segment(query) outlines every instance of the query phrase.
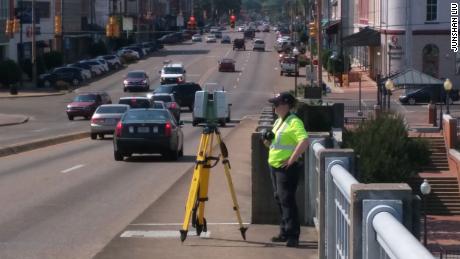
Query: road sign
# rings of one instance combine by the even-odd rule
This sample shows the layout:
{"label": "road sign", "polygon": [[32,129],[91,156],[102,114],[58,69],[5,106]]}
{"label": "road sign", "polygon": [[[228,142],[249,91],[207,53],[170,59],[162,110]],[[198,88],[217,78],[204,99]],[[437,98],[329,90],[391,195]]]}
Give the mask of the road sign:
{"label": "road sign", "polygon": [[176,19],[176,25],[180,27],[183,27],[184,25],[184,17],[182,15],[178,15]]}
{"label": "road sign", "polygon": [[131,17],[123,17],[123,31],[132,31],[133,29],[133,18]]}

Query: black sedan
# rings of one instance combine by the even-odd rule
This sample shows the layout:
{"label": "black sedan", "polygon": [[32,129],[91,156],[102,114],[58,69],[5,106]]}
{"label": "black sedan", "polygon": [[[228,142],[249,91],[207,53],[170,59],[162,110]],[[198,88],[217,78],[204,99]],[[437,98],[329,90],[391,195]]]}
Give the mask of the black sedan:
{"label": "black sedan", "polygon": [[183,155],[183,133],[180,126],[176,121],[168,110],[156,109],[133,109],[126,112],[116,126],[114,137],[114,158],[117,162],[123,160],[125,156],[130,157],[133,153],[140,154],[149,154],[158,153],[167,158],[172,160],[176,160]]}
{"label": "black sedan", "polygon": [[56,68],[50,73],[40,75],[39,80],[39,84],[43,86],[48,87],[54,86],[56,85],[58,81],[63,81],[70,84],[74,86],[78,86],[84,80],[82,74],[81,69],[70,67],[58,67],[60,68]]}
{"label": "black sedan", "polygon": [[[417,103],[427,103],[431,102],[435,103],[439,103],[441,102],[446,103],[446,94],[441,85],[436,87],[427,87],[415,90],[399,97],[399,101],[403,104],[408,104],[413,105]],[[449,94],[450,98],[450,105],[454,101],[459,101],[459,91],[456,89],[452,89]]]}

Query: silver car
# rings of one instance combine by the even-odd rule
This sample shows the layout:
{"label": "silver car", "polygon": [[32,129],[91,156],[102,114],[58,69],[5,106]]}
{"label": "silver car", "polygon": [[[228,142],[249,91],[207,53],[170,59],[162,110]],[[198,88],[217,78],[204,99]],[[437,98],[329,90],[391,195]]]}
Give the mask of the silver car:
{"label": "silver car", "polygon": [[105,104],[107,105],[102,105],[97,108],[93,115],[91,119],[90,129],[91,135],[91,139],[96,139],[98,135],[102,139],[105,134],[113,134],[115,130],[116,126],[118,122],[121,118],[124,113],[129,109],[130,109],[129,105],[121,104]]}

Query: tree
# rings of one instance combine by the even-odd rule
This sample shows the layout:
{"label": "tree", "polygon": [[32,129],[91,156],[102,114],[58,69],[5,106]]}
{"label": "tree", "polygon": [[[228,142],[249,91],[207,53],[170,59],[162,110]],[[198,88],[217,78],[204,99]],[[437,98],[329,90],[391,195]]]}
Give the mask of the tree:
{"label": "tree", "polygon": [[17,89],[15,84],[20,81],[22,74],[21,68],[19,66],[15,61],[11,60],[7,60],[0,62],[0,83],[5,86],[10,88],[10,93],[13,94],[17,94]]}
{"label": "tree", "polygon": [[419,167],[428,163],[430,154],[427,142],[420,138],[409,138],[404,120],[400,114],[384,113],[376,117],[372,117],[368,120],[362,123],[354,130],[346,130],[344,133],[344,148],[353,148],[357,156],[359,176],[359,181],[364,183],[389,182],[403,182],[415,174]]}

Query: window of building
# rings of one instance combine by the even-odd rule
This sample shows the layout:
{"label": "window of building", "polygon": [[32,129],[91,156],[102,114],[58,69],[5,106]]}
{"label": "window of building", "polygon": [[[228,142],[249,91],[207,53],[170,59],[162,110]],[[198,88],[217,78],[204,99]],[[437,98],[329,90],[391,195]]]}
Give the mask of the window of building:
{"label": "window of building", "polygon": [[438,78],[439,66],[439,49],[436,45],[432,44],[429,44],[424,47],[423,52],[423,72],[436,78]]}
{"label": "window of building", "polygon": [[437,19],[437,0],[427,0],[426,19],[426,21],[436,21]]}
{"label": "window of building", "polygon": [[8,19],[8,0],[0,0],[0,19],[5,20],[3,19]]}
{"label": "window of building", "polygon": [[363,24],[367,24],[369,19],[369,0],[360,0],[359,3],[359,22]]}
{"label": "window of building", "polygon": [[[35,6],[39,16],[39,18],[50,18],[50,2],[36,1],[35,4]],[[23,1],[23,8],[27,10],[31,10],[32,5],[31,1]]]}

